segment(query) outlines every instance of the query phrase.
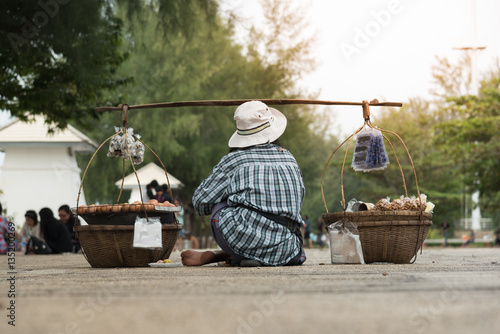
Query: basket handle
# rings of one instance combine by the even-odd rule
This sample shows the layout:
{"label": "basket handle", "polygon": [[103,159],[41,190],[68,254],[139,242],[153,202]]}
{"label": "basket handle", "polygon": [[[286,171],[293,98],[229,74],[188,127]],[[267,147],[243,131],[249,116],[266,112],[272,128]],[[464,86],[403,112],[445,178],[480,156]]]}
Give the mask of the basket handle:
{"label": "basket handle", "polygon": [[[327,213],[329,212],[327,206],[326,201],[324,195],[323,185],[324,173],[326,169],[334,155],[338,150],[341,147],[347,142],[348,142],[347,148],[344,156],[341,173],[341,191],[343,211],[347,210],[346,209],[345,200],[343,184],[343,174],[346,160],[349,149],[350,144],[354,136],[358,133],[366,126],[378,130],[382,132],[389,133],[394,135],[400,140],[404,147],[410,160],[415,180],[419,201],[420,207],[422,203],[420,194],[416,172],[412,158],[410,153],[406,145],[400,136],[396,133],[391,131],[385,130],[378,128],[371,123],[370,118],[369,105],[367,101],[363,101],[363,116],[366,122],[346,139],[333,151],[326,163],[321,175],[321,184],[320,188],[323,202]],[[406,184],[403,171],[400,163],[396,153],[392,144],[388,138],[384,135],[382,136],[389,142],[402,176],[403,186],[405,191],[405,195],[408,196]]]}

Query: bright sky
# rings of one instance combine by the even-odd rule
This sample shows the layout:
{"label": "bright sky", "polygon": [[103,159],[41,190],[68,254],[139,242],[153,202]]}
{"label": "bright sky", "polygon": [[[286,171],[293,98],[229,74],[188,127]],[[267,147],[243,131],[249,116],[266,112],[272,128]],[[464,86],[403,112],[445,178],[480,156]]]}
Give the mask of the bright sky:
{"label": "bright sky", "polygon": [[[431,89],[431,66],[437,63],[435,56],[444,57],[453,60],[461,56],[463,51],[453,50],[454,47],[473,46],[472,0],[355,0],[351,1],[337,0],[287,0],[293,8],[298,4],[309,3],[307,11],[301,13],[317,33],[317,42],[314,54],[319,66],[315,72],[303,79],[300,84],[312,91],[320,91],[320,99],[328,100],[355,101],[370,100],[376,97],[380,101],[404,102],[413,96],[428,97]],[[479,52],[478,59],[479,75],[491,68],[500,57],[500,0],[476,0],[476,23],[478,46],[486,46],[485,50]],[[227,0],[223,8],[230,8],[251,22],[259,22],[262,15],[259,0]],[[347,107],[328,107],[334,117],[341,117],[341,126],[346,133],[362,124],[361,108]],[[376,121],[377,107],[372,107],[372,120]]]}

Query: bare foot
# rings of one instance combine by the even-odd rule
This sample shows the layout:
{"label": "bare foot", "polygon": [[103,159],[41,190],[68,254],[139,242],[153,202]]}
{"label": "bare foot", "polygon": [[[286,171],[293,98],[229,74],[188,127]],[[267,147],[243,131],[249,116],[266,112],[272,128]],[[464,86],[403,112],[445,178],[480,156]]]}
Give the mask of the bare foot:
{"label": "bare foot", "polygon": [[225,261],[230,255],[222,251],[203,251],[185,250],[181,254],[182,263],[186,266],[199,266],[207,264],[221,261]]}

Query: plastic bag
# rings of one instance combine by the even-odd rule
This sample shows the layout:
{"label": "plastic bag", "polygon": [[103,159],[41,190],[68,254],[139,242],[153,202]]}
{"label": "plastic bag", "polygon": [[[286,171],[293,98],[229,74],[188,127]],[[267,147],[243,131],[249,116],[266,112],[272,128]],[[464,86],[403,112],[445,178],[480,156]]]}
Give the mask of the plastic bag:
{"label": "plastic bag", "polygon": [[330,239],[331,259],[331,264],[365,264],[361,244],[359,237],[359,233],[355,224],[347,219],[342,219],[332,224],[328,227],[328,231]]}
{"label": "plastic bag", "polygon": [[[131,156],[134,164],[141,164],[144,160],[144,155],[145,149],[143,144],[139,140],[135,141],[134,137],[134,133],[132,128],[128,128],[126,132],[121,136],[118,135],[113,137],[110,141],[110,144],[107,156],[110,157],[119,157],[128,160]],[[115,127],[115,131],[118,133],[121,131],[119,127]],[[140,135],[135,134],[135,138],[140,138]]]}
{"label": "plastic bag", "polygon": [[381,131],[368,127],[364,127],[357,135],[351,167],[356,171],[361,171],[366,172],[385,169],[390,162],[386,151]]}
{"label": "plastic bag", "polygon": [[141,218],[137,216],[135,221],[134,228],[134,232],[133,247],[154,249],[163,247],[162,242],[162,226],[160,221],[160,217],[150,217],[149,221],[145,218]]}

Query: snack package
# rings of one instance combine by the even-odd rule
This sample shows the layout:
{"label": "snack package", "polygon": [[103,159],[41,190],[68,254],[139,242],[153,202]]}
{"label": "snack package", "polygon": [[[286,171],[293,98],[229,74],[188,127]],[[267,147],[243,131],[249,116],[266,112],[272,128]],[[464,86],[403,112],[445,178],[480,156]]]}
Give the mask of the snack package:
{"label": "snack package", "polygon": [[[139,141],[135,141],[134,136],[134,133],[132,128],[128,128],[124,133],[122,137],[118,135],[111,138],[110,143],[109,149],[107,155],[109,157],[119,157],[128,160],[131,156],[134,164],[141,164],[144,160],[144,153],[145,149],[143,144]],[[123,130],[115,126],[115,130],[117,133]],[[140,135],[135,135],[135,137],[140,138]]]}
{"label": "snack package", "polygon": [[139,248],[143,248],[154,249],[163,247],[162,242],[162,228],[160,220],[160,217],[150,217],[149,221],[145,218],[141,218],[137,215],[134,226],[134,230],[133,247]]}
{"label": "snack package", "polygon": [[378,201],[373,209],[373,210],[382,211],[390,211],[391,209],[391,203],[389,199],[389,197],[388,197]]}
{"label": "snack package", "polygon": [[328,228],[328,233],[330,238],[331,260],[331,264],[365,264],[361,244],[359,237],[359,233],[355,224],[347,219],[343,219],[332,224]]}
{"label": "snack package", "polygon": [[351,166],[356,171],[360,171],[367,172],[375,170],[384,170],[390,162],[386,151],[381,131],[369,127],[365,127],[358,133]]}
{"label": "snack package", "polygon": [[401,199],[397,199],[393,200],[390,206],[390,210],[393,211],[398,211],[403,210],[403,207],[404,203],[402,197]]}

